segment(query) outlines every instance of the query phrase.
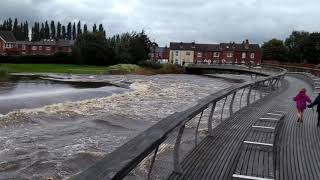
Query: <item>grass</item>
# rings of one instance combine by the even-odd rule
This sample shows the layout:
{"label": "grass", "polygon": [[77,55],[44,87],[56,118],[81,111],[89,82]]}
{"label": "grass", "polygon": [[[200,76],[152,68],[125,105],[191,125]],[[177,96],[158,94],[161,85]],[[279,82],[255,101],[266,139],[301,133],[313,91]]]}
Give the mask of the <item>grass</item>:
{"label": "grass", "polygon": [[3,80],[5,80],[8,76],[8,71],[7,67],[3,66],[0,65],[0,81]]}
{"label": "grass", "polygon": [[1,64],[3,68],[5,66],[9,73],[63,73],[84,74],[103,74],[107,72],[107,67],[99,66],[93,66],[79,65],[59,64]]}
{"label": "grass", "polygon": [[80,74],[139,74],[143,75],[166,74],[177,74],[184,73],[183,67],[175,65],[169,64],[161,65],[160,70],[159,68],[155,69],[151,67],[142,67],[137,65],[131,64],[120,64],[107,67],[101,66],[74,65],[64,64],[0,64],[0,75],[6,76],[9,73],[57,73]]}

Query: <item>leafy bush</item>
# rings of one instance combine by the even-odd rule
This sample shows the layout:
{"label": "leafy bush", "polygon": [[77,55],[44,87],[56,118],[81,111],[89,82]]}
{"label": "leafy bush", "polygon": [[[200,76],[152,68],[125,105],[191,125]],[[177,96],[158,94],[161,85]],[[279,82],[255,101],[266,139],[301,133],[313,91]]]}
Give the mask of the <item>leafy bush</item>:
{"label": "leafy bush", "polygon": [[162,64],[152,61],[141,61],[137,63],[139,64],[138,65],[142,67],[154,69],[160,69],[164,66]]}
{"label": "leafy bush", "polygon": [[113,74],[123,74],[134,73],[140,70],[141,69],[138,65],[130,64],[118,64],[116,65],[110,66],[107,68],[107,72]]}
{"label": "leafy bush", "polygon": [[185,71],[184,67],[176,64],[164,64],[162,68],[159,71],[159,73],[166,74],[170,73],[173,74],[180,74],[185,73]]}

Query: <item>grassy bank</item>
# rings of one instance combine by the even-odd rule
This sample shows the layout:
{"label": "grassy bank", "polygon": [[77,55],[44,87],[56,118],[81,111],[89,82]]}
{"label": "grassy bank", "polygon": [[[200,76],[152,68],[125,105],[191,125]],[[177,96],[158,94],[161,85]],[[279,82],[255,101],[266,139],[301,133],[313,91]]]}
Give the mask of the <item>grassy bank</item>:
{"label": "grassy bank", "polygon": [[100,66],[75,65],[63,64],[0,64],[0,75],[10,73],[59,73],[82,74],[140,74],[144,75],[163,74],[170,74],[183,73],[184,69],[178,66],[169,64],[164,65],[160,65],[160,66],[156,68],[145,66],[141,66],[130,64],[120,64],[108,67]]}
{"label": "grassy bank", "polygon": [[8,76],[8,71],[7,67],[3,66],[0,65],[0,81],[3,80],[5,80]]}

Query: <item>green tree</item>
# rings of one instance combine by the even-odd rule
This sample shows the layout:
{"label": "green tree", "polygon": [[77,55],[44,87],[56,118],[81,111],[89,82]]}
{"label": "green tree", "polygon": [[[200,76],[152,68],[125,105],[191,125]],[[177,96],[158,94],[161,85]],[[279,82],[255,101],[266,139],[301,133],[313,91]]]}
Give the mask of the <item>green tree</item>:
{"label": "green tree", "polygon": [[75,40],[77,36],[76,25],[77,24],[73,23],[72,32],[72,39]]}
{"label": "green tree", "polygon": [[307,63],[318,64],[320,63],[320,33],[316,32],[314,33],[310,33],[308,39],[305,41],[304,46],[304,57],[307,62]]}
{"label": "green tree", "polygon": [[287,61],[288,52],[286,46],[285,47],[283,40],[273,39],[267,42],[266,42],[262,45],[263,57],[264,60],[274,60],[283,61]]}
{"label": "green tree", "polygon": [[51,37],[50,35],[51,39],[56,39],[56,31],[55,22],[53,21],[52,20],[50,25],[51,33]]}
{"label": "green tree", "polygon": [[72,25],[70,21],[67,26],[67,38],[68,40],[72,40]]}
{"label": "green tree", "polygon": [[95,23],[93,26],[93,28],[92,32],[95,33],[97,32],[97,27]]}
{"label": "green tree", "polygon": [[61,32],[62,34],[61,30],[62,31],[61,27],[62,29],[61,24],[59,21],[57,24],[57,39],[61,39],[62,37]]}
{"label": "green tree", "polygon": [[82,34],[81,23],[82,22],[78,21],[77,28],[77,33],[78,35]]}
{"label": "green tree", "polygon": [[42,39],[46,39],[46,32],[44,23],[41,23],[41,27],[40,31],[39,38],[37,41]]}
{"label": "green tree", "polygon": [[47,21],[45,21],[45,25],[44,34],[45,38],[43,39],[50,39],[50,30],[49,25]]}
{"label": "green tree", "polygon": [[83,32],[86,33],[88,32],[88,29],[86,24],[84,24],[84,27]]}
{"label": "green tree", "polygon": [[302,31],[293,31],[291,35],[285,40],[285,44],[288,49],[289,53],[289,58],[291,61],[303,63],[305,59],[305,55],[306,51],[305,47],[310,34],[308,32]]}
{"label": "green tree", "polygon": [[27,21],[26,21],[23,26],[24,31],[23,29],[23,31],[25,40],[29,40],[29,26]]}
{"label": "green tree", "polygon": [[85,33],[78,36],[72,51],[74,57],[79,64],[83,64],[104,65],[110,65],[115,64],[114,59],[114,53],[111,47],[107,44],[105,39],[101,33]]}
{"label": "green tree", "polygon": [[67,39],[66,27],[63,25],[62,28],[62,34],[61,35],[62,39]]}

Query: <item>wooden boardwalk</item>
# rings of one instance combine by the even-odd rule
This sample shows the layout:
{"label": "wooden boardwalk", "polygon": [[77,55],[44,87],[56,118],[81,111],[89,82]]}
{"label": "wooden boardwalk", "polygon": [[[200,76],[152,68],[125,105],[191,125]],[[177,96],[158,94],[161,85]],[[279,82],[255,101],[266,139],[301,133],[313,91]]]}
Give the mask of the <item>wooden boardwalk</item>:
{"label": "wooden boardwalk", "polygon": [[[303,86],[308,90],[308,94],[313,95],[311,85],[302,80],[292,77],[287,77],[282,90],[278,93],[275,93],[272,98],[268,98],[262,102],[258,102],[248,108],[237,113],[232,119],[228,119],[215,129],[212,137],[207,137],[194,149],[186,157],[182,163],[183,174],[181,175],[174,173],[170,175],[169,180],[194,180],[207,179],[218,180],[231,179],[237,168],[238,161],[244,157],[241,154],[243,147],[243,141],[250,136],[251,127],[262,117],[268,112],[278,110],[285,111],[286,115],[284,119],[273,151],[268,152],[266,151],[261,153],[261,157],[272,157],[272,160],[267,163],[269,168],[263,174],[270,174],[275,178],[265,178],[268,179],[309,180],[320,179],[320,128],[316,127],[317,113],[309,109],[305,114],[305,121],[303,125],[296,122],[297,120],[294,103],[292,99]],[[247,166],[249,172],[253,172],[262,162],[256,162]]]}

